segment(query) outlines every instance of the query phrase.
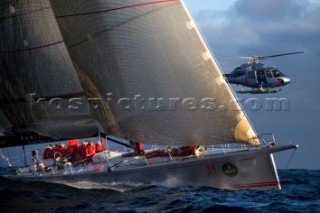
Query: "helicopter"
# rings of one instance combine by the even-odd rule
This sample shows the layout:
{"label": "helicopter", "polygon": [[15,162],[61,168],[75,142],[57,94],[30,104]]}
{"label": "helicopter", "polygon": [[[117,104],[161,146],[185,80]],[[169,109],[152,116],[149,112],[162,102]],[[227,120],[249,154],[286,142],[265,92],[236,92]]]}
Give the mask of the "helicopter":
{"label": "helicopter", "polygon": [[246,64],[242,64],[241,66],[237,67],[229,74],[224,74],[225,78],[228,83],[233,84],[241,85],[245,87],[254,88],[251,90],[245,90],[237,91],[237,93],[263,94],[266,93],[277,93],[281,91],[281,89],[273,89],[278,88],[287,85],[291,82],[290,78],[283,73],[277,68],[268,66],[259,62],[259,60],[264,60],[270,58],[282,56],[305,53],[303,52],[292,52],[288,53],[266,56],[259,56],[253,55],[255,56],[239,57],[250,61]]}

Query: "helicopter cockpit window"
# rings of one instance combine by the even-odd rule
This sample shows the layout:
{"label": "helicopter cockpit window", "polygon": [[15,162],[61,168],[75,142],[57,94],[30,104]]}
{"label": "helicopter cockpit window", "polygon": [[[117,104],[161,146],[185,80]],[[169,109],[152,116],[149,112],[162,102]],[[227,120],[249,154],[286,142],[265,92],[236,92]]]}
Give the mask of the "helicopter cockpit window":
{"label": "helicopter cockpit window", "polygon": [[272,70],[272,72],[274,76],[275,77],[279,77],[284,76],[279,70],[275,69],[276,70]]}
{"label": "helicopter cockpit window", "polygon": [[273,77],[271,71],[269,70],[266,71],[266,75],[268,78],[272,78]]}

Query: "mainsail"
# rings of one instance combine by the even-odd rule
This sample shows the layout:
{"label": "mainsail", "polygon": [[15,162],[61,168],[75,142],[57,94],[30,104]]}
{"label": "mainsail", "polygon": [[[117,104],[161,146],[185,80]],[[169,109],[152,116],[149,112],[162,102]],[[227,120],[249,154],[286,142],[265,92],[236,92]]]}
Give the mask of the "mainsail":
{"label": "mainsail", "polygon": [[34,133],[52,138],[66,138],[91,136],[97,133],[97,128],[94,120],[89,111],[89,106],[62,37],[50,4],[49,0],[34,0],[32,1],[1,1],[0,6],[0,98],[0,127],[2,135],[11,136],[18,136],[30,133]]}
{"label": "mainsail", "polygon": [[166,144],[175,145],[229,143],[237,142],[255,145],[260,143],[244,113],[240,108],[236,100],[186,8],[183,1],[175,0],[70,0],[50,0],[51,4],[70,55],[79,73],[85,75],[96,87],[98,95],[97,99],[102,103],[103,107],[111,111],[113,116],[112,122],[104,122],[108,118],[101,113],[95,113],[96,119],[102,123],[106,133],[121,137],[133,141],[139,141],[151,144]]}

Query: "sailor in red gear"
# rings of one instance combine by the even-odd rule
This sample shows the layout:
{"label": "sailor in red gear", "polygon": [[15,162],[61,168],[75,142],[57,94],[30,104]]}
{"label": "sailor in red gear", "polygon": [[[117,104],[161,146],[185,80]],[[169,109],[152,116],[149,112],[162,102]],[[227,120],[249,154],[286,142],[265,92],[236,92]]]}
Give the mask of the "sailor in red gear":
{"label": "sailor in red gear", "polygon": [[72,158],[73,157],[75,152],[74,153],[75,148],[72,146],[68,146],[66,150],[65,148],[64,157],[68,158]]}
{"label": "sailor in red gear", "polygon": [[143,151],[143,144],[141,143],[137,143],[137,149],[139,153]]}
{"label": "sailor in red gear", "polygon": [[78,162],[84,160],[86,158],[86,154],[87,146],[88,142],[87,141],[83,141],[81,147],[80,145],[76,152],[76,162]]}
{"label": "sailor in red gear", "polygon": [[86,158],[87,158],[85,162],[87,163],[87,164],[92,162],[92,158],[95,154],[95,146],[93,142],[91,141],[90,141],[87,146],[86,151]]}
{"label": "sailor in red gear", "polygon": [[52,145],[48,145],[44,151],[43,154],[43,159],[49,159],[51,155],[52,149]]}
{"label": "sailor in red gear", "polygon": [[102,145],[101,141],[98,141],[95,148],[96,153],[102,152],[103,151],[108,149]]}
{"label": "sailor in red gear", "polygon": [[143,143],[139,142],[135,142],[137,143],[134,143],[134,148],[136,152],[137,155],[144,155]]}
{"label": "sailor in red gear", "polygon": [[180,156],[186,156],[193,155],[195,150],[197,147],[198,146],[192,145],[188,146],[186,146],[179,148],[179,152],[178,152]]}
{"label": "sailor in red gear", "polygon": [[61,154],[61,157],[65,157],[66,153],[65,145],[62,143],[59,145],[59,147],[57,151]]}
{"label": "sailor in red gear", "polygon": [[91,140],[88,145],[89,149],[89,153],[86,154],[89,154],[91,156],[95,155],[95,146],[93,142]]}
{"label": "sailor in red gear", "polygon": [[51,152],[49,152],[48,157],[51,158],[49,159],[54,158],[54,154],[57,152],[58,152],[59,145],[57,144],[53,146],[51,150]]}

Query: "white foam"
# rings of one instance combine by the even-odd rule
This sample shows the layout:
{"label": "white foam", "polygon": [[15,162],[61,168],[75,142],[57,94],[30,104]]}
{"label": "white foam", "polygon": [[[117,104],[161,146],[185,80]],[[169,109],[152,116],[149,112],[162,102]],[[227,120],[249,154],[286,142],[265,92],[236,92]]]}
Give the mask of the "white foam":
{"label": "white foam", "polygon": [[120,192],[123,192],[128,191],[142,186],[145,184],[140,183],[122,182],[103,183],[99,183],[88,181],[81,181],[79,182],[72,182],[74,183],[66,182],[55,182],[57,183],[66,185],[70,186],[74,188],[83,189],[108,189]]}
{"label": "white foam", "polygon": [[171,176],[169,177],[165,180],[161,182],[152,182],[152,186],[153,185],[168,187],[173,188],[179,186],[183,185],[182,184],[179,178],[174,176]]}

